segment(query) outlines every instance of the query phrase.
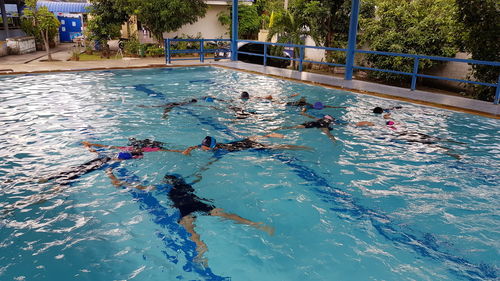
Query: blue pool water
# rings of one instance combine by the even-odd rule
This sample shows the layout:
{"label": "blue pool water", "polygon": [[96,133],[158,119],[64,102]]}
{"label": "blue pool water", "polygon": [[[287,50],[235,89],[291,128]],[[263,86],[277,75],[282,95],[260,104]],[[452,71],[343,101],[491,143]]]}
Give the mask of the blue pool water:
{"label": "blue pool water", "polygon": [[[500,167],[499,120],[319,87],[217,68],[190,68],[125,70],[12,76],[0,77],[0,209],[0,280],[260,280],[264,281],[327,280],[499,280],[499,173]],[[194,150],[191,156],[170,152],[146,153],[145,158],[120,162],[113,172],[120,180],[160,187],[150,192],[113,186],[103,169],[88,173],[69,185],[59,186],[53,182],[39,183],[40,179],[79,165],[97,156],[81,146],[82,141],[124,146],[130,137],[155,139],[166,143],[168,148],[181,149],[198,144],[205,135],[212,135],[221,143],[253,135],[263,135],[276,128],[297,125],[309,120],[296,109],[283,104],[254,98],[244,104],[236,99],[242,90],[261,97],[271,94],[275,101],[293,101],[300,97],[288,97],[296,92],[310,100],[347,108],[312,110],[307,112],[318,117],[327,113],[345,122],[372,121],[373,127],[335,126],[332,132],[338,140],[335,144],[317,129],[283,130],[284,139],[268,139],[265,143],[304,145],[314,149],[305,151],[253,150],[222,154]],[[198,196],[211,199],[213,204],[226,211],[274,227],[273,237],[254,228],[209,216],[198,216],[196,230],[208,247],[205,257],[209,266],[204,267],[195,261],[196,247],[183,227],[177,223],[178,211],[171,206],[162,178],[166,174],[179,174],[191,184],[200,175],[202,180],[193,184]],[[155,106],[208,95],[227,100],[259,114],[239,121],[223,102],[208,103],[200,100],[196,105],[176,108],[163,120],[163,108]],[[456,141],[437,144],[409,142],[397,134],[411,131]],[[396,130],[388,129],[383,118],[370,112],[374,106],[392,107],[399,105],[404,108],[392,111]]]}

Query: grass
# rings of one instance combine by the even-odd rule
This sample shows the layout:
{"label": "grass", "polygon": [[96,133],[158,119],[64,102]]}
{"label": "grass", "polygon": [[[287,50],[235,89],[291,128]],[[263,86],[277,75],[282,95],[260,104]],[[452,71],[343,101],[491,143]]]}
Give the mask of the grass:
{"label": "grass", "polygon": [[[80,57],[79,60],[82,61],[94,61],[105,60],[109,60],[106,58],[101,58],[100,54],[99,53],[90,55],[83,53],[79,55],[81,56]],[[109,59],[120,59],[123,57],[119,56],[117,57],[118,56],[114,55],[115,54],[111,55]]]}

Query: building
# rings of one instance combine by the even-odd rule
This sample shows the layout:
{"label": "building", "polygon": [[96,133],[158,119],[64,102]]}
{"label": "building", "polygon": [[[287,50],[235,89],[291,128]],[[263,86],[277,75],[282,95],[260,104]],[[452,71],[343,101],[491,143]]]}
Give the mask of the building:
{"label": "building", "polygon": [[[195,23],[186,25],[182,27],[178,30],[173,32],[165,32],[163,35],[164,38],[169,38],[180,37],[184,35],[195,37],[199,35],[203,38],[207,39],[224,38],[229,38],[228,29],[226,26],[221,25],[218,19],[218,14],[221,12],[228,12],[231,5],[231,1],[211,0],[205,0],[208,7],[206,15]],[[122,26],[121,34],[123,38],[128,38],[136,34],[140,43],[154,43],[156,41],[148,31],[137,19],[134,15],[127,23]],[[240,2],[245,2],[249,4],[253,3],[253,0],[240,0]]]}
{"label": "building", "polygon": [[61,24],[59,28],[59,38],[60,42],[73,42],[73,39],[76,37],[82,36],[83,31],[83,27],[87,19],[88,8],[92,5],[88,3],[74,2],[59,2],[41,1],[37,1],[37,7],[45,7],[57,17]]}
{"label": "building", "polygon": [[24,36],[26,35],[21,29],[21,25],[20,16],[22,12],[24,5],[24,1],[18,0],[0,0],[0,41],[4,41],[8,38]]}

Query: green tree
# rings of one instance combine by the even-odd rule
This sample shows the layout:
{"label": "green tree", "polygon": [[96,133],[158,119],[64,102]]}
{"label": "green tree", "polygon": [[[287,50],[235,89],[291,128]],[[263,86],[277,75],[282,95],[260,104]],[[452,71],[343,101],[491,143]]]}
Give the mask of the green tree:
{"label": "green tree", "polygon": [[[238,27],[238,34],[239,39],[256,39],[260,28],[261,22],[262,17],[258,13],[257,7],[254,5],[239,5],[238,10],[238,16],[239,20]],[[232,12],[230,6],[227,11],[220,12],[218,15],[218,21],[224,26],[228,27],[228,33],[231,34],[232,22]]]}
{"label": "green tree", "polygon": [[[347,46],[351,6],[351,0],[293,0],[290,5],[300,12],[300,16],[307,27],[310,35],[317,45],[328,47],[341,48],[346,48]],[[374,7],[373,0],[363,0],[361,3],[360,18],[372,18],[374,14]],[[333,52],[327,51],[327,61],[333,61],[337,63],[345,63],[345,52]]]}
{"label": "green tree", "polygon": [[[309,33],[304,22],[299,9],[295,6],[292,5],[288,10],[279,12],[273,13],[270,18],[269,31],[267,41],[270,41],[273,36],[277,35],[277,43],[285,43],[303,45],[306,37]],[[274,48],[275,55],[281,56],[282,48]],[[293,58],[296,59],[299,53],[299,48],[294,48]],[[292,61],[293,68],[296,68],[296,62]]]}
{"label": "green tree", "polygon": [[[464,49],[472,55],[472,59],[490,61],[500,61],[500,16],[498,0],[456,0],[458,8],[457,21],[463,23],[465,34]],[[497,83],[500,72],[500,67],[487,66],[483,65],[472,65],[472,74],[477,80],[489,83]],[[494,99],[495,91],[494,87],[473,86],[474,90],[473,96],[480,99],[491,101]]]}
{"label": "green tree", "polygon": [[[419,54],[450,57],[455,55],[459,49],[457,40],[460,36],[460,28],[454,19],[457,9],[454,0],[415,0],[411,1],[389,0],[376,0],[377,8],[375,18],[360,20],[362,32],[360,37],[369,46],[371,50],[412,54]],[[413,65],[413,59],[407,58],[377,55],[367,55],[366,60],[372,67],[408,72],[412,73]],[[393,82],[401,82],[410,80],[409,76],[404,76],[381,72],[373,72],[369,74],[375,78]],[[421,59],[419,66],[420,71],[428,69],[439,62]]]}
{"label": "green tree", "polygon": [[25,0],[26,7],[23,12],[26,19],[25,23],[31,24],[32,30],[40,35],[44,43],[48,58],[48,61],[52,61],[52,57],[50,51],[50,36],[56,34],[60,24],[56,17],[45,7],[37,8],[37,0]]}
{"label": "green tree", "polygon": [[135,9],[133,9],[133,13],[137,15],[139,20],[151,31],[153,35],[158,41],[160,45],[163,45],[163,33],[175,31],[182,27],[183,25],[195,23],[199,18],[205,15],[207,8],[207,4],[202,0],[146,0],[131,0]]}
{"label": "green tree", "polygon": [[130,16],[132,9],[129,2],[126,0],[90,0],[92,5],[89,11],[91,15],[87,24],[90,40],[98,42],[102,48],[105,56],[109,57],[109,49],[107,43],[109,39],[119,37],[121,26]]}

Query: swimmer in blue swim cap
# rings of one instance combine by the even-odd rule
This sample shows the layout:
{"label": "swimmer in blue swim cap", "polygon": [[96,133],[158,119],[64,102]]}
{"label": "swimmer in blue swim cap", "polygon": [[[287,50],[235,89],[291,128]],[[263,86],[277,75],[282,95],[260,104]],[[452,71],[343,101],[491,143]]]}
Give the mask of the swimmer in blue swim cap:
{"label": "swimmer in blue swim cap", "polygon": [[191,151],[198,148],[205,151],[214,150],[223,150],[229,152],[233,152],[246,150],[251,149],[277,149],[300,150],[310,150],[309,147],[293,145],[269,145],[258,142],[256,140],[264,138],[284,138],[284,136],[280,134],[276,133],[271,133],[266,135],[260,136],[255,136],[249,137],[239,140],[227,143],[217,143],[215,139],[210,136],[206,136],[202,141],[200,145],[193,146],[189,147],[182,152],[185,155],[189,155]]}

